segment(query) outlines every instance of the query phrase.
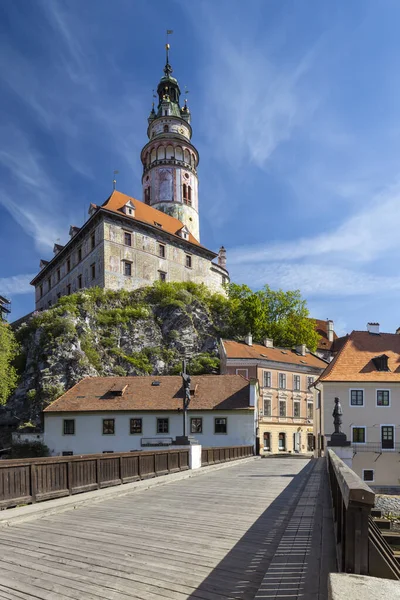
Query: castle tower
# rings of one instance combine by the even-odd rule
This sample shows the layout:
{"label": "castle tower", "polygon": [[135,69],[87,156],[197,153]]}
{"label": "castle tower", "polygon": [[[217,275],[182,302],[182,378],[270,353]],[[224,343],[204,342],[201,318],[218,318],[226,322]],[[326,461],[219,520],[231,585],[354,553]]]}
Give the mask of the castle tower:
{"label": "castle tower", "polygon": [[197,168],[199,161],[198,152],[191,142],[192,130],[190,123],[190,113],[186,99],[182,108],[179,103],[181,94],[178,82],[172,75],[172,68],[169,62],[169,44],[166,44],[166,64],[164,68],[164,74],[157,87],[158,102],[157,111],[153,107],[149,116],[147,133],[149,141],[144,147],[141,153],[143,168],[142,184],[143,188],[143,201],[157,209],[181,220],[193,236],[200,242],[198,203],[198,187]]}

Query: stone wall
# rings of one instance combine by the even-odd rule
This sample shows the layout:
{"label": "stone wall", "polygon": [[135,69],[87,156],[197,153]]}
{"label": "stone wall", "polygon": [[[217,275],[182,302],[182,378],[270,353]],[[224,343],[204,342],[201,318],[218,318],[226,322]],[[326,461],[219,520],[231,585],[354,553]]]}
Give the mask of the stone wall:
{"label": "stone wall", "polygon": [[[71,285],[71,293],[78,291],[78,277],[82,274],[82,287],[85,288],[97,286],[104,287],[105,283],[104,276],[104,246],[103,242],[104,234],[103,224],[101,222],[89,229],[84,236],[78,233],[68,252],[63,252],[59,259],[55,261],[50,270],[46,270],[42,277],[37,283],[35,287],[35,302],[36,310],[43,310],[56,303],[59,297],[66,295],[68,292],[68,285]],[[82,250],[82,258],[79,262],[78,251],[80,247]],[[95,264],[95,278],[92,277],[92,271],[91,266]],[[95,241],[94,248],[92,248],[92,234],[95,234]],[[70,259],[71,267],[69,273],[67,267],[68,259]],[[42,285],[43,293],[41,296],[40,287]],[[58,269],[60,272],[60,278],[58,281]],[[50,290],[48,282],[50,278],[51,284]]]}
{"label": "stone wall", "polygon": [[[107,219],[104,223],[104,260],[105,270],[104,275],[105,287],[109,289],[126,289],[130,290],[149,285],[160,279],[160,273],[165,273],[166,281],[191,281],[205,284],[214,291],[223,292],[223,276],[228,280],[228,275],[226,271],[203,256],[201,250],[197,251],[195,246],[188,247],[184,242],[171,242],[160,230],[160,234],[139,229],[135,223],[125,225]],[[125,262],[131,263],[131,275],[125,275],[124,266]],[[131,237],[131,247],[125,243],[125,233],[129,233]],[[192,267],[186,266],[186,256],[191,256]],[[165,258],[160,256],[160,245],[164,247]]]}

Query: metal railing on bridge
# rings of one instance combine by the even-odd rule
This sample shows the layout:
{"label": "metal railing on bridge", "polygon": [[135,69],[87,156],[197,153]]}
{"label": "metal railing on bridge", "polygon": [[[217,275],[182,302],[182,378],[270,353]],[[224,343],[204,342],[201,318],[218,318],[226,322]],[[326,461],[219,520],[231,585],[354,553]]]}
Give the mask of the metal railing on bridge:
{"label": "metal railing on bridge", "polygon": [[338,568],[340,572],[358,574],[391,579],[400,580],[400,568],[390,547],[373,521],[370,514],[375,502],[375,494],[362,479],[340,459],[332,449],[328,449],[327,456],[328,469],[332,499],[337,551]]}

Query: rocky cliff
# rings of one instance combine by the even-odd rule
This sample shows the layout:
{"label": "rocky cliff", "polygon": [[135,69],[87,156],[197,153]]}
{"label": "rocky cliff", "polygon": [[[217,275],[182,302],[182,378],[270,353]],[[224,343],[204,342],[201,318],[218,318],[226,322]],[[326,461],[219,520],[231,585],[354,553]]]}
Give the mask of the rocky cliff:
{"label": "rocky cliff", "polygon": [[120,375],[171,374],[180,372],[182,358],[187,358],[191,374],[217,372],[219,368],[218,349],[218,336],[224,333],[225,312],[228,300],[219,294],[211,294],[207,288],[193,284],[174,283],[157,285],[130,292],[121,291],[115,292],[94,288],[60,299],[57,305],[44,312],[35,314],[15,332],[20,345],[20,353],[17,364],[20,375],[20,384],[0,414],[1,422],[18,426],[25,422],[39,424],[41,409],[85,376]]}

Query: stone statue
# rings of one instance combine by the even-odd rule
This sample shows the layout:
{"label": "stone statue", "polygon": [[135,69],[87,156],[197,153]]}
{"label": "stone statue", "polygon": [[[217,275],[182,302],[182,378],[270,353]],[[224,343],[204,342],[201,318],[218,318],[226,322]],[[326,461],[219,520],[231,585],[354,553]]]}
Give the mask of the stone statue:
{"label": "stone statue", "polygon": [[335,434],[341,434],[342,419],[343,411],[338,397],[335,397],[335,404],[334,409],[332,415],[334,419]]}
{"label": "stone statue", "polygon": [[189,405],[191,398],[190,391],[191,379],[190,375],[185,372],[182,373],[182,377],[184,392],[184,403],[185,409],[187,409]]}

